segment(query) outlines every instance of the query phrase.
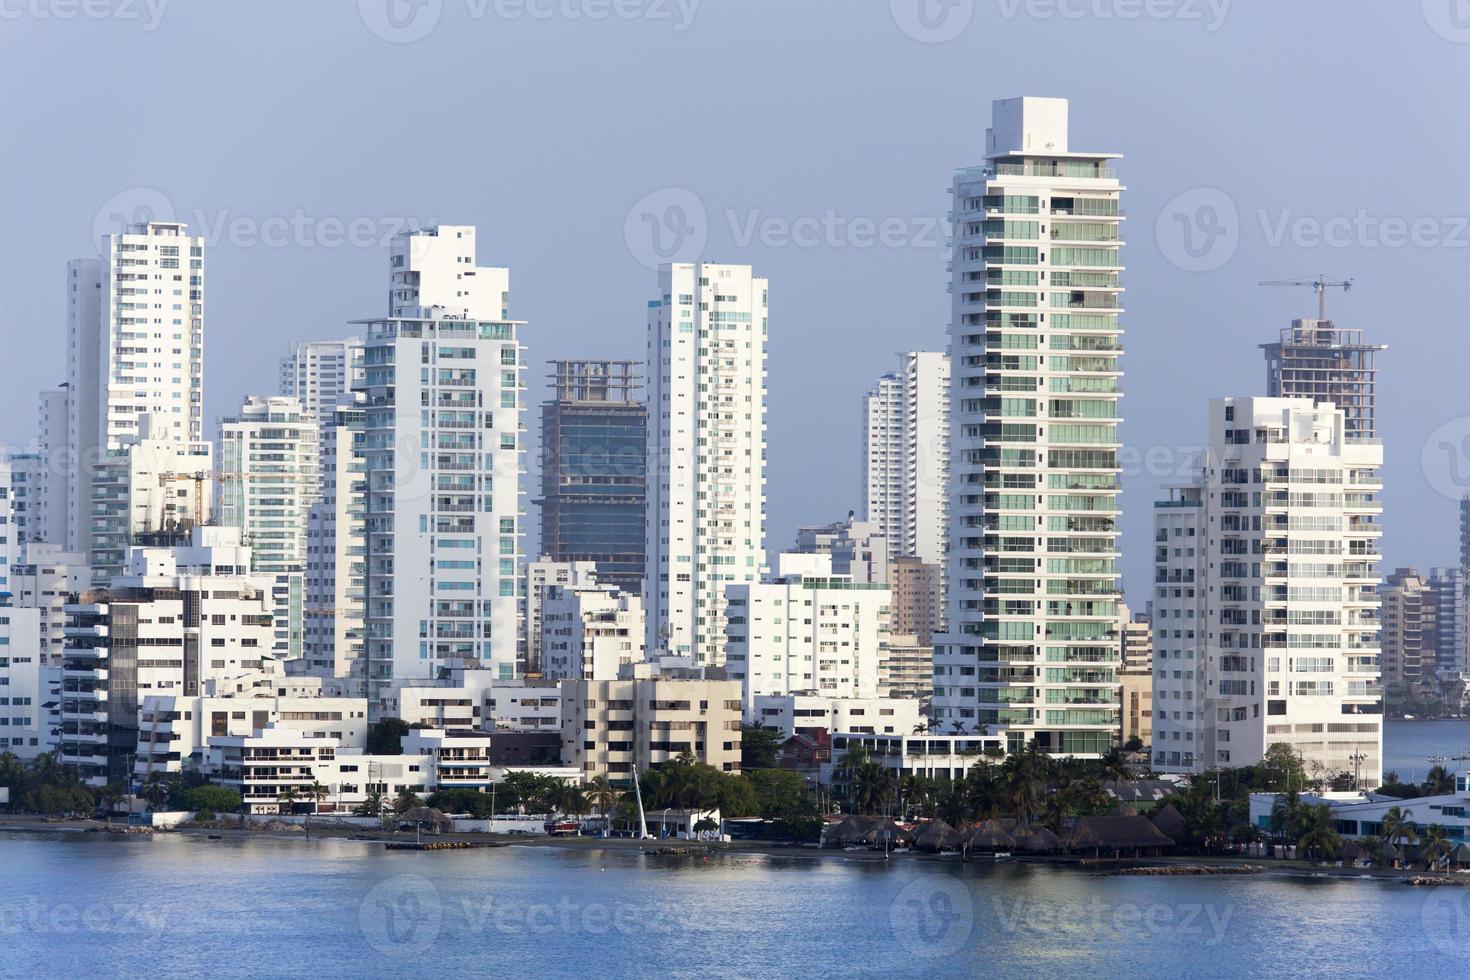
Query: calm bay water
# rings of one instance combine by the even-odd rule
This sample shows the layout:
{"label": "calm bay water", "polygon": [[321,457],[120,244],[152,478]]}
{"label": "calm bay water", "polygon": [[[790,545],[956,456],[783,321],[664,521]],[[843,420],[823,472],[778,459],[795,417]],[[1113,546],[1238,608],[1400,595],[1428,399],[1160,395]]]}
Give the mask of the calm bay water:
{"label": "calm bay water", "polygon": [[277,840],[217,841],[172,835],[152,838],[0,834],[0,977],[232,975],[296,977],[517,976],[994,976],[1364,976],[1407,970],[1417,977],[1470,975],[1470,889],[1415,889],[1397,883],[1259,877],[1183,878],[1108,877],[1029,866],[964,867],[938,861],[896,859],[890,863],[742,855],[700,862],[626,852],[529,847],[442,853],[389,852],[366,842]]}
{"label": "calm bay water", "polygon": [[1458,755],[1470,755],[1470,720],[1407,721],[1386,719],[1384,734],[1384,772],[1396,771],[1402,780],[1423,780],[1432,763],[1430,756],[1445,756],[1445,765],[1453,771],[1470,770],[1470,760],[1455,761],[1452,757]]}

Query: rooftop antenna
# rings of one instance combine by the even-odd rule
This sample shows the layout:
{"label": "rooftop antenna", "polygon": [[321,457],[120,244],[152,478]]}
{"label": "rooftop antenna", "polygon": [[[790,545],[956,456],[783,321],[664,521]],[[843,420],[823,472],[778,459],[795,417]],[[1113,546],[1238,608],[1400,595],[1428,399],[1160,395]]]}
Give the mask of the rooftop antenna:
{"label": "rooftop antenna", "polygon": [[1319,321],[1326,321],[1325,306],[1325,297],[1327,288],[1341,288],[1346,292],[1352,288],[1355,280],[1351,278],[1339,281],[1319,274],[1314,278],[1308,279],[1304,278],[1287,280],[1262,281],[1257,285],[1266,286],[1292,286],[1296,287],[1311,286],[1317,294],[1319,307]]}

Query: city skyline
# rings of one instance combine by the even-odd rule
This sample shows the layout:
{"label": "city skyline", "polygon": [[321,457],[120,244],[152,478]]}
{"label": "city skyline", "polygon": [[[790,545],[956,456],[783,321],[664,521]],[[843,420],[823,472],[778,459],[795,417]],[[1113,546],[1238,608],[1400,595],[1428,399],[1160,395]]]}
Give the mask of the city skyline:
{"label": "city skyline", "polygon": [[[1466,476],[1443,469],[1469,425],[1435,431],[1468,415],[1435,344],[1457,312],[1433,290],[1404,295],[1403,282],[1453,275],[1463,257],[1449,160],[1462,158],[1464,135],[1440,124],[1430,93],[1455,90],[1466,69],[1461,49],[1414,11],[1397,17],[1354,3],[1323,19],[1308,8],[1259,11],[1238,4],[1218,30],[1186,20],[1048,22],[980,8],[955,42],[929,45],[906,35],[886,9],[847,11],[858,56],[836,61],[790,108],[767,116],[754,146],[771,159],[734,160],[711,150],[712,122],[699,122],[696,140],[628,142],[639,115],[625,93],[668,69],[694,71],[718,44],[759,43],[792,60],[836,24],[834,7],[753,4],[738,15],[706,3],[683,33],[668,24],[604,23],[621,44],[601,47],[572,31],[557,37],[529,20],[499,25],[461,21],[448,9],[434,35],[416,44],[389,44],[366,29],[355,12],[298,11],[301,35],[320,39],[297,63],[230,92],[237,129],[218,126],[220,84],[177,93],[181,112],[163,121],[131,106],[106,113],[90,100],[105,66],[157,84],[168,74],[148,56],[162,42],[217,46],[226,39],[192,10],[173,6],[152,34],[126,25],[43,24],[0,68],[18,79],[65,54],[83,67],[12,112],[18,125],[49,135],[53,152],[11,165],[16,182],[33,190],[13,203],[26,240],[0,243],[0,371],[35,374],[37,389],[63,381],[61,262],[94,251],[95,223],[159,201],[207,234],[211,259],[204,431],[249,395],[273,393],[276,363],[294,340],[343,336],[348,321],[378,307],[380,259],[397,220],[478,225],[484,261],[517,270],[516,309],[530,320],[528,406],[545,400],[541,366],[550,359],[638,357],[650,271],[626,240],[629,218],[691,199],[659,193],[684,187],[704,211],[705,259],[754,265],[772,279],[782,313],[804,328],[772,337],[771,417],[804,417],[822,437],[773,427],[770,440],[771,536],[782,541],[800,524],[829,521],[860,507],[852,405],[901,350],[941,350],[947,314],[943,287],[945,188],[953,161],[976,157],[988,100],[1015,95],[1024,52],[1042,44],[1060,62],[1036,94],[1071,97],[1082,143],[1122,148],[1131,196],[1127,372],[1136,380],[1121,438],[1138,459],[1155,449],[1159,463],[1124,481],[1124,538],[1148,535],[1148,507],[1204,424],[1199,398],[1261,389],[1260,351],[1291,319],[1315,314],[1310,290],[1257,289],[1255,282],[1322,273],[1358,281],[1351,295],[1330,297],[1329,316],[1389,346],[1379,395],[1390,485],[1386,497],[1386,566],[1455,564],[1443,534]],[[588,97],[558,104],[555,126],[516,102],[496,110],[502,137],[546,147],[523,158],[473,152],[487,137],[461,134],[470,150],[425,161],[426,181],[402,181],[398,167],[371,157],[341,168],[337,154],[385,115],[411,110],[448,132],[479,105],[454,91],[427,105],[371,70],[381,56],[462,84],[473,75],[467,59],[442,56],[484,48],[532,85],[576,84]],[[1394,59],[1402,66],[1398,92],[1362,80],[1304,77],[1289,62],[1308,34],[1345,58]],[[701,120],[701,98],[723,113],[787,96],[773,78],[737,77],[723,93],[668,92],[670,114]],[[338,119],[296,109],[289,93],[331,87],[331,62],[365,86],[361,104]],[[1209,254],[1193,260],[1157,229],[1228,201],[1238,219],[1212,249],[1200,224],[1193,244]],[[1082,62],[1100,38],[1129,58],[1146,53],[1151,70],[1121,73],[1108,96],[1089,90]],[[1,396],[4,441],[25,447],[34,427],[35,393],[10,387]],[[1293,95],[1242,102],[1204,80],[1245,59],[1264,62],[1252,89]],[[581,251],[595,258],[584,288],[564,288],[564,227],[585,230]],[[932,93],[952,77],[970,77],[984,92],[959,123]],[[1437,245],[1393,244],[1386,219],[1437,221]],[[617,148],[595,192],[573,176],[601,138]],[[241,42],[278,43],[275,18],[222,20]],[[1408,148],[1401,181],[1373,181],[1372,162],[1388,142]],[[965,55],[977,38],[1002,30],[1010,40],[977,75]],[[880,141],[828,105],[870,106],[892,135]],[[899,226],[898,245],[855,244],[857,219]],[[1138,606],[1147,556],[1124,551],[1124,581]],[[835,475],[812,493],[793,493],[807,465]],[[252,69],[227,49],[218,70],[238,80]],[[816,248],[792,241],[801,219],[817,220]],[[880,57],[891,67],[881,91],[862,66]],[[262,283],[287,301],[260,316]],[[1345,244],[1329,244],[1326,222],[1347,222]],[[830,209],[841,228],[829,246],[821,225]],[[51,120],[68,110],[85,123],[62,131]],[[356,219],[372,229],[349,245],[345,227]],[[101,141],[129,148],[108,158],[90,152]],[[288,174],[274,160],[285,145],[295,163]],[[849,291],[848,283],[882,281],[891,288]],[[824,365],[820,386],[805,377],[808,364]],[[1420,463],[1427,445],[1435,470],[1432,483]],[[587,82],[631,71],[618,86]],[[1181,357],[1207,367],[1179,372]]]}

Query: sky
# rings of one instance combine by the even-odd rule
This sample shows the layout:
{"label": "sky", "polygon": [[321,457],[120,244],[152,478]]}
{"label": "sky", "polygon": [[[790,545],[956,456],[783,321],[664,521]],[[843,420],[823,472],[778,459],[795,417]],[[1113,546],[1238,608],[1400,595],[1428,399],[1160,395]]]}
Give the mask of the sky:
{"label": "sky", "polygon": [[248,394],[275,392],[277,362],[294,340],[345,335],[347,321],[385,313],[388,238],[405,225],[476,224],[482,264],[511,268],[511,315],[526,322],[534,434],[547,359],[574,357],[642,358],[656,261],[668,255],[749,264],[770,280],[768,540],[778,546],[801,524],[834,520],[860,507],[860,398],[903,350],[944,348],[948,315],[945,224],[952,171],[981,161],[991,100],[1024,95],[1070,98],[1072,149],[1123,153],[1126,286],[1123,566],[1131,601],[1143,603],[1151,574],[1151,502],[1182,475],[1204,435],[1208,397],[1265,393],[1261,344],[1316,307],[1311,289],[1257,286],[1260,281],[1327,275],[1356,285],[1328,295],[1329,316],[1391,347],[1381,358],[1379,428],[1385,443],[1385,568],[1457,561],[1457,497],[1470,486],[1470,422],[1462,284],[1470,270],[1470,127],[1464,126],[1463,93],[1470,89],[1470,10],[1453,0],[817,0],[0,0],[0,439],[22,447],[34,441],[37,391],[65,379],[65,268],[123,215],[166,209],[207,236],[205,433]]}

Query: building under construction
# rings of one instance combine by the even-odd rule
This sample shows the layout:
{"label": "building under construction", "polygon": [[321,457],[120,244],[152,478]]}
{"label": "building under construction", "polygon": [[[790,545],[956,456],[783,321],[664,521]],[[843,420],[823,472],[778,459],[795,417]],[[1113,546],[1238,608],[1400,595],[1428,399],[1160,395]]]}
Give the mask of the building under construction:
{"label": "building under construction", "polygon": [[1317,404],[1328,402],[1343,410],[1346,416],[1346,434],[1350,440],[1376,440],[1376,355],[1388,346],[1364,343],[1362,330],[1338,329],[1330,319],[1298,319],[1281,332],[1279,341],[1262,345],[1267,360],[1267,395],[1273,397],[1307,397]]}
{"label": "building under construction", "polygon": [[598,580],[634,594],[641,594],[645,557],[645,506],[647,486],[647,409],[637,396],[642,384],[637,361],[566,360],[551,362],[552,399],[543,405],[541,443],[541,552],[554,561],[595,561]]}

